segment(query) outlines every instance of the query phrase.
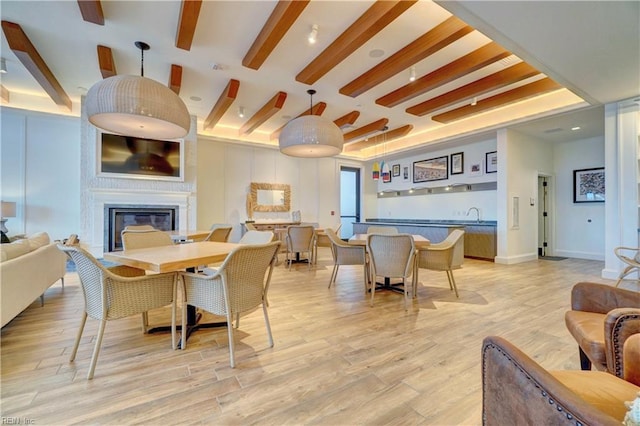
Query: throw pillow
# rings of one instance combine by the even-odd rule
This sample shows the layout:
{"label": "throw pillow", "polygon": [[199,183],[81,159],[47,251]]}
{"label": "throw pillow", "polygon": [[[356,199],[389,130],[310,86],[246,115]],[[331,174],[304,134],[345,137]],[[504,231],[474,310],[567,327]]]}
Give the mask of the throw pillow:
{"label": "throw pillow", "polygon": [[0,236],[1,238],[0,243],[2,244],[9,243],[11,242],[7,235],[2,231],[0,231]]}
{"label": "throw pillow", "polygon": [[31,251],[31,247],[28,240],[21,239],[8,244],[4,244],[0,245],[0,256],[3,261],[12,259],[23,255]]}
{"label": "throw pillow", "polygon": [[29,236],[28,240],[32,250],[35,250],[48,244],[49,244],[50,240],[49,235],[45,232],[39,232],[33,234]]}

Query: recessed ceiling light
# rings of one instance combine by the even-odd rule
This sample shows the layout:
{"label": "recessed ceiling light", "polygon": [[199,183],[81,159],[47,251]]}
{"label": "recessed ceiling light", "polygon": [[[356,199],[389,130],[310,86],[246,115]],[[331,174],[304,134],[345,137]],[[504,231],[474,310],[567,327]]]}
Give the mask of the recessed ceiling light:
{"label": "recessed ceiling light", "polygon": [[197,96],[192,96],[189,98],[193,101],[198,102],[202,100],[202,98]]}
{"label": "recessed ceiling light", "polygon": [[385,54],[384,50],[380,49],[374,49],[369,52],[369,56],[373,58],[377,58],[382,56]]}
{"label": "recessed ceiling light", "polygon": [[226,67],[222,64],[216,63],[212,63],[211,66],[212,70],[224,70],[225,68]]}
{"label": "recessed ceiling light", "polygon": [[576,131],[581,129],[581,127],[579,126],[575,126],[571,128],[572,131]]}

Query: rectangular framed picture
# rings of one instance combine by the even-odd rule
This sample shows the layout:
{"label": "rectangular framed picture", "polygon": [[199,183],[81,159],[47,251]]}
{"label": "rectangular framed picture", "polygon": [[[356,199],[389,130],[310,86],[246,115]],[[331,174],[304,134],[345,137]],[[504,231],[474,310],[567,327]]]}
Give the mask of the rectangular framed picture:
{"label": "rectangular framed picture", "polygon": [[410,167],[406,166],[404,167],[403,168],[403,179],[405,180],[409,180],[409,168]]}
{"label": "rectangular framed picture", "polygon": [[464,172],[464,155],[463,151],[458,153],[450,154],[450,168],[451,166],[450,175],[463,174]]}
{"label": "rectangular framed picture", "polygon": [[392,167],[392,175],[393,177],[397,177],[400,176],[400,164],[394,164]]}
{"label": "rectangular framed picture", "polygon": [[495,152],[490,152],[486,153],[486,160],[485,165],[486,169],[485,172],[488,173],[496,173],[498,169],[498,164],[497,151],[493,151]]}
{"label": "rectangular framed picture", "polygon": [[468,176],[478,176],[482,175],[483,172],[482,161],[478,162],[475,162],[470,165],[468,174],[470,175]]}
{"label": "rectangular framed picture", "polygon": [[413,163],[413,182],[415,183],[433,181],[448,179],[448,156],[439,157],[420,161]]}
{"label": "rectangular framed picture", "polygon": [[598,168],[573,170],[573,203],[598,202],[605,202],[605,172],[603,167]]}

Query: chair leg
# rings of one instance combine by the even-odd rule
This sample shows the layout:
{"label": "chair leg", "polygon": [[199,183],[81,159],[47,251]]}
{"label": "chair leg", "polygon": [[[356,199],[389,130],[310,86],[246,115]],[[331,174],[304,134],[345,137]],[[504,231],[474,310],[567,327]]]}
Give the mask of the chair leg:
{"label": "chair leg", "polygon": [[452,288],[453,289],[455,293],[457,298],[459,298],[459,296],[453,273],[451,270],[447,270],[447,276],[450,284],[450,288]]}
{"label": "chair leg", "polygon": [[408,293],[406,280],[407,279],[403,278],[404,297],[404,307],[405,311],[408,311]]}
{"label": "chair leg", "polygon": [[268,316],[267,306],[263,303],[263,311],[267,333],[268,337],[269,347],[273,347],[274,345],[270,324]]}
{"label": "chair leg", "polygon": [[331,288],[332,283],[335,281],[336,274],[337,274],[338,265],[336,264],[334,264],[334,265],[330,279],[329,285],[328,288]]}
{"label": "chair leg", "polygon": [[107,320],[102,320],[100,323],[98,334],[96,341],[88,374],[87,379],[90,380],[93,378],[100,350],[106,324]]}
{"label": "chair leg", "polygon": [[76,356],[79,345],[83,332],[86,323],[87,315],[86,311],[83,313],[80,325],[72,352],[69,361],[72,362],[74,361]]}
{"label": "chair leg", "polygon": [[183,297],[181,313],[181,344],[180,349],[184,351],[186,347],[187,323],[187,298],[186,287],[183,281],[182,283],[182,295]]}
{"label": "chair leg", "polygon": [[374,271],[372,270],[370,273],[371,282],[370,287],[371,296],[370,301],[370,306],[373,307],[374,296],[375,294],[376,280],[376,276]]}
{"label": "chair leg", "polygon": [[143,333],[146,334],[147,334],[148,328],[148,312],[142,312],[141,317]]}
{"label": "chair leg", "polygon": [[235,368],[234,344],[234,335],[232,319],[232,313],[227,311],[227,325],[229,344],[230,364],[231,368]]}
{"label": "chair leg", "polygon": [[619,285],[624,279],[627,275],[634,271],[634,269],[638,269],[636,267],[632,266],[628,266],[623,270],[619,276],[617,281],[615,285],[615,287],[618,287]]}
{"label": "chair leg", "polygon": [[44,305],[44,294],[43,292],[40,296],[41,306],[42,308]]}
{"label": "chair leg", "polygon": [[366,296],[369,284],[369,275],[368,266],[366,262],[364,264],[364,291]]}
{"label": "chair leg", "polygon": [[64,277],[61,277],[61,282],[62,290],[64,290],[65,286]]}
{"label": "chair leg", "polygon": [[173,297],[171,312],[171,345],[173,350],[176,350],[176,330],[177,300],[177,285],[174,280]]}
{"label": "chair leg", "polygon": [[587,371],[591,370],[591,362],[590,360],[582,349],[582,348],[579,347],[579,352],[580,360],[581,370]]}
{"label": "chair leg", "polygon": [[237,313],[236,314],[235,328],[238,329],[239,327],[240,318],[240,314],[239,312]]}

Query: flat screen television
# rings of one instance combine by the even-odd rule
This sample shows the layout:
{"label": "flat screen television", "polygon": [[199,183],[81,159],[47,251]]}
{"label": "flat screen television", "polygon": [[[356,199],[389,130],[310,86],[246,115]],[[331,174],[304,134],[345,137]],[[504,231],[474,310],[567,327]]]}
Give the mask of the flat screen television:
{"label": "flat screen television", "polygon": [[99,176],[110,177],[154,179],[184,181],[184,140],[157,140],[117,135],[103,132],[99,132],[97,151],[97,170]]}

